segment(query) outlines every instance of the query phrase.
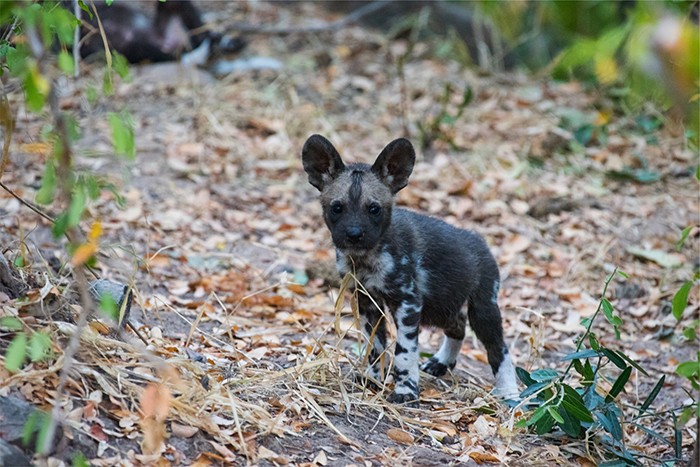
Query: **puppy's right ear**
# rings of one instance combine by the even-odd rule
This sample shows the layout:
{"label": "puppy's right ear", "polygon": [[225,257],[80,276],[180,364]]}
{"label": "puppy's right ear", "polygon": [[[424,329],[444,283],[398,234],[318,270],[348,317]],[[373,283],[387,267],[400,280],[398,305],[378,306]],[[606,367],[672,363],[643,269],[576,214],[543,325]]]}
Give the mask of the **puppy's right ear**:
{"label": "puppy's right ear", "polygon": [[345,170],[345,166],[341,159],[339,154],[330,141],[320,135],[315,134],[308,138],[302,150],[302,160],[304,169],[308,175],[309,183],[315,187],[320,191],[329,183]]}

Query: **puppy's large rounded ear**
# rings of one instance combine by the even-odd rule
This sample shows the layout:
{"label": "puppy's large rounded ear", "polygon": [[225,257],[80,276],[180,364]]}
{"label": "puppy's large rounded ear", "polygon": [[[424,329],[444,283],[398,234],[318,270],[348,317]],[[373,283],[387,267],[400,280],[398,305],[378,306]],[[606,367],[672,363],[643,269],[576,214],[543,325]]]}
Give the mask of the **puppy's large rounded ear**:
{"label": "puppy's large rounded ear", "polygon": [[372,167],[372,171],[377,174],[384,184],[390,188],[393,194],[395,194],[407,185],[409,177],[412,172],[415,162],[415,152],[411,143],[406,138],[399,138],[388,144],[382,151]]}
{"label": "puppy's large rounded ear", "polygon": [[308,138],[302,150],[302,160],[304,169],[308,175],[309,183],[315,187],[320,191],[329,183],[345,170],[345,166],[341,159],[339,154],[330,141],[320,135],[315,134]]}

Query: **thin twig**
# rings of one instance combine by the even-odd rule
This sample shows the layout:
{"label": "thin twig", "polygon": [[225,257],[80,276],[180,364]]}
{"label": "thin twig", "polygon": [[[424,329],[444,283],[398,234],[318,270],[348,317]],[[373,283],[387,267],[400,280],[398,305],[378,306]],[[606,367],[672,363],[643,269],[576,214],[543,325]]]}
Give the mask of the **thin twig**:
{"label": "thin twig", "polygon": [[25,200],[6,185],[0,181],[0,187],[6,191],[21,203],[45,219],[51,222],[51,223],[55,223],[55,219],[50,216],[42,211],[37,207],[31,203]]}
{"label": "thin twig", "polygon": [[45,455],[49,453],[54,442],[53,440],[60,420],[61,404],[69,374],[75,361],[75,355],[79,347],[80,337],[87,324],[87,319],[90,313],[92,307],[84,271],[81,267],[76,267],[73,271],[73,275],[75,276],[81,301],[82,310],[79,317],[74,334],[72,335],[64,352],[64,363],[61,371],[55,399],[51,414],[51,417],[44,441],[44,445],[40,447],[39,452]]}
{"label": "thin twig", "polygon": [[[80,35],[81,27],[79,24],[74,31],[73,53],[74,67],[74,78],[78,78],[80,73],[79,72],[80,46]],[[79,23],[82,23],[82,10],[79,3],[79,0],[73,0],[74,15],[77,19]]]}
{"label": "thin twig", "polygon": [[9,161],[9,150],[11,142],[13,130],[14,130],[14,121],[7,96],[4,84],[0,83],[0,89],[1,93],[0,98],[0,125],[4,131],[2,152],[0,156],[0,180]]}

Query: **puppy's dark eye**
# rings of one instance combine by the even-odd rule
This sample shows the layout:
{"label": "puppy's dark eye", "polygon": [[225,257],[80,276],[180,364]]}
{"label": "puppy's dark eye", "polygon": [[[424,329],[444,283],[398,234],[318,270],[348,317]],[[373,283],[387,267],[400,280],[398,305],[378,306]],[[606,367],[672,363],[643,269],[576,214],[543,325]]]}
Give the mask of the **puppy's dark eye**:
{"label": "puppy's dark eye", "polygon": [[378,215],[381,211],[381,207],[377,204],[373,203],[368,208],[368,212],[372,215]]}
{"label": "puppy's dark eye", "polygon": [[342,213],[343,209],[343,208],[342,204],[338,203],[334,203],[331,207],[331,211],[335,214],[338,214]]}

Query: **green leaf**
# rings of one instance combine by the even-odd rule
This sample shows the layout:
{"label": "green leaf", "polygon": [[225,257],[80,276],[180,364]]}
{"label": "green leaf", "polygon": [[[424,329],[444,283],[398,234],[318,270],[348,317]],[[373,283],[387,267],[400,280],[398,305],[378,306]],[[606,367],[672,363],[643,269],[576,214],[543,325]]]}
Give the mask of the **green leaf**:
{"label": "green leaf", "polygon": [[681,250],[693,226],[691,225],[692,226],[688,226],[682,230],[680,239],[679,240],[676,245],[676,250],[679,251]]}
{"label": "green leaf", "polygon": [[617,351],[616,354],[622,358],[628,363],[636,369],[646,376],[649,376],[648,372],[641,367],[638,363],[633,360],[621,351]]}
{"label": "green leaf", "polygon": [[547,408],[546,406],[542,406],[537,408],[533,414],[528,420],[526,424],[528,426],[534,425],[536,423],[547,413]]}
{"label": "green leaf", "polygon": [[39,112],[44,106],[50,87],[48,80],[40,73],[35,63],[30,68],[24,79],[25,101],[28,109],[33,112]]}
{"label": "green leaf", "polygon": [[689,378],[694,377],[692,376],[700,375],[700,361],[687,361],[687,362],[680,363],[676,369],[676,373],[684,377]]}
{"label": "green leaf", "polygon": [[546,382],[559,377],[559,373],[555,370],[551,369],[540,369],[531,373],[530,376],[532,379],[538,382]]}
{"label": "green leaf", "polygon": [[29,339],[29,357],[32,362],[36,362],[45,359],[49,352],[52,343],[50,338],[45,332],[34,332]]}
{"label": "green leaf", "polygon": [[688,297],[693,284],[694,283],[690,281],[686,281],[681,287],[674,296],[672,302],[672,312],[674,317],[678,320],[680,320],[685,309],[687,307]]}
{"label": "green leaf", "polygon": [[536,383],[536,381],[531,378],[529,372],[523,368],[521,367],[516,367],[516,373],[521,382],[527,386],[529,386]]}
{"label": "green leaf", "polygon": [[67,213],[62,213],[56,218],[53,226],[52,227],[52,232],[55,238],[58,238],[64,235],[68,227],[68,218]]}
{"label": "green leaf", "polygon": [[607,411],[603,412],[596,412],[596,416],[601,426],[617,441],[621,441],[623,436],[622,429],[616,414],[614,412]]}
{"label": "green leaf", "polygon": [[612,402],[623,389],[629,378],[631,374],[632,368],[631,366],[627,366],[622,372],[617,379],[610,390],[606,398],[606,402]]}
{"label": "green leaf", "polygon": [[574,130],[573,133],[575,140],[581,144],[582,146],[586,146],[591,140],[593,136],[594,128],[592,125],[584,125]]}
{"label": "green leaf", "polygon": [[5,316],[0,318],[0,328],[10,331],[21,331],[23,327],[22,321],[15,317],[9,316]]}
{"label": "green leaf", "polygon": [[698,327],[698,323],[694,323],[693,325],[689,326],[686,327],[683,331],[683,336],[688,340],[692,341],[696,339],[697,338],[696,327]]}
{"label": "green leaf", "polygon": [[592,333],[590,334],[589,335],[589,343],[592,349],[596,351],[600,351],[600,345],[597,339],[593,333]]}
{"label": "green leaf", "polygon": [[89,463],[86,458],[84,454],[81,452],[79,452],[73,457],[72,462],[72,467],[89,467]]}
{"label": "green leaf", "polygon": [[613,324],[614,319],[613,317],[614,313],[614,309],[611,303],[605,298],[604,297],[601,301],[602,308],[607,320],[612,324]]}
{"label": "green leaf", "polygon": [[621,170],[610,170],[606,172],[606,176],[615,180],[630,181],[646,184],[650,184],[659,181],[661,177],[660,173],[643,168],[634,168],[626,167]]}
{"label": "green leaf", "polygon": [[34,434],[38,430],[38,426],[42,417],[42,412],[38,410],[34,410],[34,411],[30,413],[23,427],[22,439],[22,443],[24,446],[28,446]]}
{"label": "green leaf", "polygon": [[110,318],[119,323],[119,310],[116,302],[113,296],[109,293],[103,293],[100,298],[100,302],[99,306],[101,311]]}
{"label": "green leaf", "polygon": [[110,96],[113,92],[113,73],[111,69],[107,68],[104,70],[103,81],[103,86],[102,91],[104,95]]}
{"label": "green leaf", "polygon": [[556,421],[545,411],[545,415],[540,418],[538,422],[534,426],[534,432],[540,435],[550,432]]}
{"label": "green leaf", "polygon": [[74,67],[75,63],[72,56],[66,51],[61,51],[59,54],[57,59],[59,68],[65,73],[69,75],[73,74],[75,69]]}
{"label": "green leaf", "polygon": [[45,441],[48,434],[49,428],[51,423],[50,417],[47,413],[39,411],[40,415],[39,420],[39,428],[36,441],[37,452],[43,446],[45,445]]}
{"label": "green leaf", "polygon": [[28,67],[33,63],[33,59],[30,58],[30,53],[27,47],[22,45],[18,45],[15,47],[11,47],[7,49],[6,61],[8,69],[13,76],[24,79],[24,75],[27,71]]}
{"label": "green leaf", "polygon": [[130,117],[124,114],[109,113],[108,118],[112,133],[113,146],[116,154],[127,156],[129,159],[133,159],[135,155],[135,148],[133,123]]}
{"label": "green leaf", "polygon": [[92,13],[91,11],[84,1],[85,0],[78,0],[78,4],[80,8],[84,11],[88,13],[90,19],[92,19]]}
{"label": "green leaf", "polygon": [[658,249],[645,249],[632,246],[628,246],[626,249],[627,252],[633,255],[656,263],[665,268],[675,268],[681,266],[682,262],[680,258],[674,254],[670,254]]}
{"label": "green leaf", "polygon": [[580,394],[569,385],[563,384],[564,396],[562,399],[562,407],[566,410],[568,414],[580,421],[589,423],[593,422],[593,418],[590,412],[586,406]]}
{"label": "green leaf", "polygon": [[591,386],[594,382],[595,377],[595,373],[589,360],[586,360],[584,364],[584,371],[583,373],[584,379],[581,383],[585,386]]}
{"label": "green leaf", "polygon": [[591,349],[588,349],[568,354],[561,358],[562,361],[565,361],[575,359],[584,359],[589,358],[596,357],[600,354],[596,351]]}
{"label": "green leaf", "polygon": [[94,105],[97,101],[98,97],[99,97],[97,89],[94,85],[87,85],[86,91],[86,95],[88,102],[90,105]]}
{"label": "green leaf", "polygon": [[560,423],[562,430],[568,435],[575,438],[579,438],[581,435],[581,422],[576,418],[571,416],[563,407],[559,407],[559,409],[563,422]]}
{"label": "green leaf", "polygon": [[56,187],[56,176],[55,167],[53,161],[48,160],[44,168],[44,172],[40,189],[36,192],[35,201],[39,204],[46,205],[52,202]]}
{"label": "green leaf", "polygon": [[617,274],[624,278],[625,279],[629,279],[629,275],[626,273],[620,270],[617,270]]}
{"label": "green leaf", "polygon": [[7,370],[14,373],[20,370],[26,358],[27,336],[25,332],[19,332],[15,336],[8,346],[5,355],[5,366]]}
{"label": "green leaf", "polygon": [[78,225],[85,208],[86,204],[86,198],[85,193],[81,186],[78,185],[76,190],[74,190],[69,208],[67,212],[67,226],[70,228]]}
{"label": "green leaf", "polygon": [[613,364],[619,368],[624,370],[628,366],[625,361],[618,353],[610,349],[604,348],[600,350]]}
{"label": "green leaf", "polygon": [[112,51],[112,67],[117,74],[123,79],[129,79],[129,71],[128,62],[126,58],[122,55],[116,52],[117,51]]}
{"label": "green leaf", "polygon": [[560,423],[564,423],[564,419],[558,412],[556,407],[548,406],[547,405],[547,411],[548,413],[556,422]]}
{"label": "green leaf", "polygon": [[548,381],[544,381],[546,382],[541,382],[533,384],[529,386],[521,393],[521,398],[525,398],[533,394],[537,393],[543,389],[548,387],[552,384]]}
{"label": "green leaf", "polygon": [[[695,415],[696,410],[697,410],[700,411],[700,405],[696,404],[697,409],[695,409],[691,406],[687,407],[683,410],[678,418],[677,422],[677,426],[682,427],[688,423]],[[700,413],[696,416],[700,417]]]}
{"label": "green leaf", "polygon": [[662,375],[656,384],[639,409],[640,414],[647,410],[651,405],[659,393],[662,388],[665,381],[665,375]]}

